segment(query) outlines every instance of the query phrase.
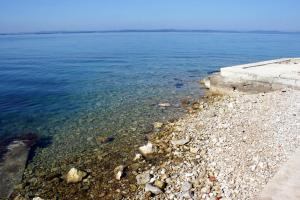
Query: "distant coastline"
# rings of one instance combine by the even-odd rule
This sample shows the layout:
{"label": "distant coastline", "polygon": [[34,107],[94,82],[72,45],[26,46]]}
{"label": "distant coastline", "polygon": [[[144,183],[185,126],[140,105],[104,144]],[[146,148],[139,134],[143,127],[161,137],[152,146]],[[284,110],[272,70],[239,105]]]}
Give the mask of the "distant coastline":
{"label": "distant coastline", "polygon": [[46,31],[26,32],[4,33],[0,33],[0,35],[31,35],[38,34],[36,35],[47,34],[71,34],[92,33],[131,33],[139,32],[143,33],[152,32],[180,32],[211,33],[245,33],[266,34],[300,34],[300,31],[284,31],[264,30],[256,30],[248,31],[228,30],[217,30],[203,29],[205,30],[197,29],[122,29],[120,30],[97,30],[77,31]]}

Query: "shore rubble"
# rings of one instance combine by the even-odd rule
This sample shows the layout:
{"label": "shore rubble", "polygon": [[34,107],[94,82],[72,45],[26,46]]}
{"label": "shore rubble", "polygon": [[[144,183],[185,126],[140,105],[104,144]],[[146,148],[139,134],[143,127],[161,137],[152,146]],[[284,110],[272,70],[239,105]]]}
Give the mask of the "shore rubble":
{"label": "shore rubble", "polygon": [[[258,199],[262,189],[300,144],[300,137],[299,133],[300,127],[300,91],[287,89],[267,93],[245,94],[235,92],[230,95],[215,98],[219,99],[210,104],[202,102],[197,106],[201,111],[190,114],[176,122],[168,124],[163,127],[169,131],[163,131],[151,137],[148,145],[152,144],[157,154],[166,158],[156,165],[150,165],[137,175],[138,189],[129,199],[247,199]],[[157,186],[157,182],[164,186],[162,189]]]}

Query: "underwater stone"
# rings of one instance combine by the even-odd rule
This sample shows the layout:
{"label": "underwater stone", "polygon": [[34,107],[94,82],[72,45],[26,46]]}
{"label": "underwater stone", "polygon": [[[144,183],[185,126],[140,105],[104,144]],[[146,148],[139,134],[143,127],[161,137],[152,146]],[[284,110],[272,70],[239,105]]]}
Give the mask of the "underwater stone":
{"label": "underwater stone", "polygon": [[78,170],[75,168],[71,168],[68,173],[66,177],[67,184],[68,183],[77,183],[82,181],[82,180],[87,174],[86,172]]}
{"label": "underwater stone", "polygon": [[125,166],[121,165],[119,166],[118,166],[114,169],[115,177],[117,180],[121,180],[122,177],[124,172]]}
{"label": "underwater stone", "polygon": [[97,136],[96,138],[96,142],[100,144],[103,144],[111,142],[114,140],[114,137],[110,136]]}
{"label": "underwater stone", "polygon": [[23,174],[31,147],[39,140],[38,135],[33,133],[30,133],[16,137],[9,138],[0,140],[0,199],[9,199],[9,198],[13,192],[14,188],[21,182]]}
{"label": "underwater stone", "polygon": [[153,124],[154,128],[159,129],[163,126],[163,123],[159,122],[154,122]]}
{"label": "underwater stone", "polygon": [[158,105],[161,107],[170,107],[171,105],[172,104],[165,102],[167,103],[159,103]]}
{"label": "underwater stone", "polygon": [[36,197],[31,200],[45,200],[39,197]]}
{"label": "underwater stone", "polygon": [[136,161],[142,158],[142,155],[138,153],[137,153],[134,158],[133,161]]}

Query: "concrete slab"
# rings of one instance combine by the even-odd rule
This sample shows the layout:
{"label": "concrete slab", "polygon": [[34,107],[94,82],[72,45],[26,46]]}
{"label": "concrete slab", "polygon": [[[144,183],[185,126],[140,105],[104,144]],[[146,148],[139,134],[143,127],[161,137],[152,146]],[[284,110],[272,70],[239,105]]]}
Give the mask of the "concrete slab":
{"label": "concrete slab", "polygon": [[289,160],[284,166],[280,168],[278,173],[271,180],[266,186],[262,192],[261,196],[260,197],[261,200],[285,200],[283,199],[292,200],[299,200],[300,198],[300,150],[298,150]]}
{"label": "concrete slab", "polygon": [[233,82],[239,82],[250,81],[266,83],[271,84],[280,84],[291,87],[296,88],[300,88],[300,58],[285,58],[281,59],[267,61],[236,66],[230,67],[221,68],[220,74],[226,81]]}

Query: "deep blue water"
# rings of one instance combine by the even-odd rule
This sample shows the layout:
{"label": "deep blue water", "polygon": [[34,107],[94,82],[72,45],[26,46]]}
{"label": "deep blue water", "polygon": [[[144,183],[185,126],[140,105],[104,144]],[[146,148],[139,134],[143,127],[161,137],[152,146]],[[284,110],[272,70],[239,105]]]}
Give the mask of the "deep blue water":
{"label": "deep blue water", "polygon": [[[300,57],[300,34],[265,34],[243,33],[93,33],[91,34],[9,35],[0,36],[0,135],[6,135],[33,132],[49,135],[61,132],[68,132],[68,128],[73,129],[77,125],[68,126],[75,121],[80,121],[79,126],[89,127],[93,126],[100,130],[108,130],[107,125],[111,124],[113,128],[123,123],[148,123],[142,118],[157,118],[151,107],[161,101],[176,102],[185,96],[197,97],[201,95],[201,89],[197,82],[211,71],[217,70],[221,67],[250,62],[285,57]],[[97,128],[93,122],[93,118],[97,118]],[[82,119],[88,119],[84,125]],[[145,109],[138,111],[139,106]],[[81,134],[86,132],[82,129]]]}

